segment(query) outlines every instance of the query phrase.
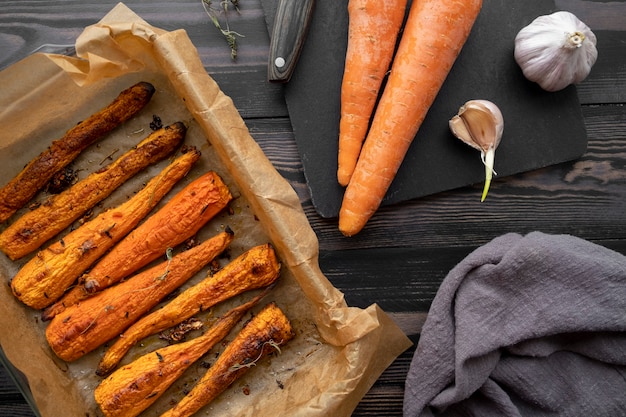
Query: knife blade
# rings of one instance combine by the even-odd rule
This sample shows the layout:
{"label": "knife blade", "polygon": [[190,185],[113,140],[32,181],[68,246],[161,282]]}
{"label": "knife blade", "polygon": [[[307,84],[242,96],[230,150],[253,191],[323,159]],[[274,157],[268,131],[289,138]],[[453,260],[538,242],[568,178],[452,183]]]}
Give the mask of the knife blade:
{"label": "knife blade", "polygon": [[277,7],[270,43],[268,70],[268,80],[272,82],[288,82],[292,75],[304,43],[313,12],[314,4],[314,0],[279,0]]}

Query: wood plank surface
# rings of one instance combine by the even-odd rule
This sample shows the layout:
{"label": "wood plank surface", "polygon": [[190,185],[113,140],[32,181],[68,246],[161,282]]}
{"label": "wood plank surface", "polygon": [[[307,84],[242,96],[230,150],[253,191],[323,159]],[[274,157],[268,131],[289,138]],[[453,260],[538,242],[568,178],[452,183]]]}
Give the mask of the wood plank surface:
{"label": "wood plank surface", "polygon": [[[578,160],[506,178],[495,178],[486,202],[480,203],[480,184],[381,209],[360,235],[347,239],[340,234],[335,220],[321,218],[312,207],[282,92],[282,86],[266,82],[266,64],[269,41],[260,0],[239,0],[240,12],[229,14],[230,28],[246,36],[239,39],[238,59],[233,62],[223,38],[209,21],[199,0],[169,1],[132,0],[124,2],[149,23],[167,30],[184,28],[197,47],[204,65],[241,112],[252,134],[280,173],[290,182],[297,193],[320,243],[320,266],[335,286],[344,292],[349,305],[364,307],[377,302],[415,342],[437,289],[449,270],[475,248],[504,233],[525,233],[536,230],[548,233],[568,233],[590,240],[626,254],[626,66],[626,1],[556,0],[557,8],[572,11],[592,27],[598,38],[599,59],[588,79],[577,88],[589,140],[587,152]],[[0,0],[0,68],[4,68],[44,45],[62,51],[72,45],[85,26],[97,23],[118,1],[70,0]],[[413,347],[399,357],[383,374],[356,409],[353,416],[401,416],[404,379],[413,353]],[[4,367],[0,367],[0,416],[33,417],[32,412]]]}

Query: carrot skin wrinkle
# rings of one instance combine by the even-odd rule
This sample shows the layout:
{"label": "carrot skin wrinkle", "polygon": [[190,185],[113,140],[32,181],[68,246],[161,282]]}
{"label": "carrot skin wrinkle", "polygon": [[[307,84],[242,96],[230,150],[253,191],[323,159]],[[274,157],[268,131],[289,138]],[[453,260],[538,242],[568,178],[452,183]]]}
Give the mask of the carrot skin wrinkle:
{"label": "carrot skin wrinkle", "polygon": [[101,292],[81,303],[73,305],[55,317],[46,328],[46,337],[49,345],[58,357],[69,362],[77,359],[120,334],[142,315],[152,308],[166,296],[184,283],[226,249],[233,239],[233,235],[227,232],[223,232],[199,245],[180,253],[172,258],[129,278],[118,285]]}
{"label": "carrot skin wrinkle", "polygon": [[255,363],[278,350],[296,336],[288,319],[275,303],[270,303],[246,324],[239,333],[200,380],[184,398],[171,409],[162,414],[161,417],[176,417],[191,416],[212,401],[246,373]]}
{"label": "carrot skin wrinkle", "polygon": [[50,146],[38,156],[29,162],[23,170],[0,190],[0,222],[4,222],[36,195],[55,174],[70,163],[84,150],[140,111],[151,99],[156,90],[153,85],[147,82],[140,82],[123,91],[107,106],[76,125],[65,133],[60,139],[54,140]]}
{"label": "carrot skin wrinkle", "polygon": [[96,373],[100,375],[106,375],[114,369],[128,351],[133,346],[143,338],[178,324],[186,319],[219,303],[247,291],[266,287],[275,283],[280,274],[280,263],[271,244],[263,244],[250,249],[231,262],[212,276],[209,276],[197,284],[187,289],[163,307],[143,317],[127,329],[108,349],[99,364]]}
{"label": "carrot skin wrinkle", "polygon": [[160,256],[170,247],[174,247],[192,236],[212,218],[224,209],[233,197],[229,190],[217,173],[210,171],[192,182],[174,196],[158,211],[147,218],[144,222],[131,232],[96,263],[89,272],[80,276],[79,284],[64,294],[62,298],[45,310],[42,318],[47,321],[65,309],[116,283]]}
{"label": "carrot skin wrinkle", "polygon": [[48,307],[61,297],[64,293],[76,280],[83,273],[101,256],[137,226],[140,222],[172,188],[175,184],[185,176],[200,157],[200,152],[194,148],[180,156],[166,167],[163,171],[154,177],[134,196],[123,204],[105,211],[66,235],[62,240],[54,242],[40,251],[21,268],[11,282],[11,288],[15,296],[25,304],[35,309],[42,309]]}
{"label": "carrot skin wrinkle", "polygon": [[360,232],[379,207],[426,115],[442,86],[469,34],[482,6],[482,0],[421,0],[412,3],[400,42],[392,64],[390,75],[378,105],[352,177],[345,191],[339,216],[339,229],[345,236],[352,236]]}
{"label": "carrot skin wrinkle", "polygon": [[396,0],[383,2],[372,0],[350,0],[348,4],[349,22],[345,67],[341,90],[341,116],[340,120],[337,179],[341,185],[346,186],[351,177],[364,141],[380,88],[390,65],[400,29],[405,15],[407,0]]}
{"label": "carrot skin wrinkle", "polygon": [[165,393],[165,392],[190,366],[204,355],[229,333],[248,311],[253,307],[266,295],[268,291],[264,291],[251,300],[230,310],[216,321],[205,333],[189,341],[164,347],[144,355],[118,369],[101,382],[94,392],[95,399],[106,417],[135,417],[145,410]]}
{"label": "carrot skin wrinkle", "polygon": [[148,166],[164,159],[173,153],[185,137],[186,127],[181,121],[155,131],[137,145],[108,166],[92,173],[63,192],[53,196],[35,210],[25,213],[0,234],[0,249],[13,260],[19,259],[37,249],[68,226],[96,204],[106,198],[116,189],[133,176]]}

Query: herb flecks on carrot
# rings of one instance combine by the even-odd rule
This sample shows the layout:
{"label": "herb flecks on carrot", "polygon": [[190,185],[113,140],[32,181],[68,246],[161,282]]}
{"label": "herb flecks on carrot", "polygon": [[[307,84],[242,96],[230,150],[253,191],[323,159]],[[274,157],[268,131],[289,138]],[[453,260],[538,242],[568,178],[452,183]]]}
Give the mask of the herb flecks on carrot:
{"label": "herb flecks on carrot", "polygon": [[231,200],[232,196],[227,186],[216,172],[210,170],[190,183],[177,193],[162,207],[132,231],[106,254],[86,273],[80,276],[78,285],[66,292],[63,297],[44,311],[42,318],[49,320],[63,310],[118,282],[159,257],[170,247],[174,247],[196,234],[206,223],[224,209]]}
{"label": "herb flecks on carrot", "polygon": [[62,192],[49,198],[46,202],[35,209],[25,213],[0,234],[0,248],[12,261],[21,258],[34,251],[71,224],[91,208],[104,199],[133,176],[148,166],[161,161],[173,153],[184,139],[187,127],[181,122],[177,122],[169,126],[162,128],[152,133],[138,144],[109,165],[92,173],[88,176]]}
{"label": "herb flecks on carrot", "polygon": [[94,392],[95,399],[106,417],[134,417],[140,414],[166,392],[169,387],[195,362],[226,337],[229,333],[251,308],[255,306],[266,294],[269,290],[265,290],[251,300],[232,309],[222,316],[201,335],[183,343],[172,344],[141,356],[130,363],[121,367],[101,382]]}
{"label": "herb flecks on carrot", "polygon": [[101,139],[118,126],[131,118],[147,105],[156,90],[154,86],[147,82],[139,82],[123,91],[108,105],[68,130],[62,137],[53,141],[48,148],[28,163],[19,174],[0,189],[0,222],[7,220],[18,210],[26,205],[47,182],[60,170],[68,166],[82,152],[88,147]]}
{"label": "herb flecks on carrot", "polygon": [[233,240],[233,232],[222,232],[198,245],[166,260],[133,276],[117,285],[102,291],[92,297],[71,306],[53,318],[46,329],[46,338],[50,347],[60,359],[69,362],[78,359],[121,333],[162,300],[166,296],[186,282],[227,248]]}
{"label": "herb flecks on carrot", "polygon": [[180,180],[185,176],[200,157],[200,151],[195,148],[189,148],[185,153],[178,157],[153,178],[136,194],[124,203],[105,211],[40,251],[21,268],[11,282],[12,293],[21,301],[35,310],[46,308],[59,299],[78,277],[83,273],[101,256],[134,229],[175,185]]}
{"label": "herb flecks on carrot", "polygon": [[349,22],[347,51],[341,91],[341,116],[340,121],[337,176],[339,184],[346,186],[352,176],[370,121],[383,80],[390,66],[399,33],[405,14],[407,0],[396,0],[383,2],[372,0],[350,0],[348,4]]}
{"label": "herb flecks on carrot", "polygon": [[379,207],[409,148],[468,36],[482,6],[482,0],[422,0],[413,2],[391,70],[390,75],[375,113],[371,128],[365,141],[351,180],[346,190],[339,216],[339,229],[346,237],[359,233]]}
{"label": "herb flecks on carrot", "polygon": [[233,340],[224,350],[214,363],[185,397],[180,400],[173,408],[163,413],[160,417],[179,417],[195,415],[200,409],[212,401],[242,376],[253,366],[261,360],[274,352],[281,352],[281,348],[289,341],[295,337],[295,333],[289,320],[279,307],[274,303],[270,303],[251,319],[245,325]]}
{"label": "herb flecks on carrot", "polygon": [[150,335],[174,326],[200,312],[208,309],[221,302],[247,291],[263,288],[273,285],[279,277],[281,265],[272,246],[268,243],[251,248],[214,274],[207,274],[206,278],[193,286],[186,289],[163,307],[143,317],[126,330],[109,348],[100,362],[96,371],[97,375],[106,375],[114,369],[128,351],[133,346],[142,339]]}

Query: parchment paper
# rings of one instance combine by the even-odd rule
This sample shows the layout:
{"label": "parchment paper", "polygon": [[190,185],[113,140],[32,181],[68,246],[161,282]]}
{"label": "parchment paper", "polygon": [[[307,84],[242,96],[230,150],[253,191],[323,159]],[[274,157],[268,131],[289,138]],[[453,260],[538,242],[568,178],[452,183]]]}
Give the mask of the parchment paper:
{"label": "parchment paper", "polygon": [[[183,29],[169,32],[150,26],[121,2],[97,24],[86,28],[76,43],[77,58],[37,53],[0,72],[0,124],[3,128],[0,143],[0,184],[5,184],[28,162],[73,125],[108,104],[123,89],[142,79],[153,83],[158,90],[150,103],[140,114],[85,151],[72,165],[82,177],[104,165],[143,139],[149,132],[149,124],[157,114],[165,125],[182,119],[189,128],[185,142],[201,149],[203,158],[169,196],[209,169],[219,172],[236,197],[229,210],[207,224],[197,237],[202,240],[229,225],[237,234],[229,252],[232,258],[251,247],[271,240],[284,266],[279,284],[264,301],[276,301],[292,322],[298,336],[274,356],[255,367],[204,410],[212,415],[265,416],[349,416],[379,375],[402,352],[410,346],[410,341],[376,304],[364,309],[347,306],[342,295],[325,277],[318,267],[318,243],[293,189],[274,168],[252,137],[229,97],[225,96],[203,67],[196,50]],[[0,344],[8,359],[26,376],[38,409],[43,417],[101,416],[92,394],[100,379],[93,372],[106,346],[72,363],[61,362],[48,347],[39,312],[26,307],[13,297],[7,283],[28,258],[14,263],[1,254],[0,271],[4,284],[0,292]],[[144,415],[159,415],[182,397],[201,376],[223,347],[222,343],[193,366]],[[167,160],[140,173],[96,207],[95,212],[120,204],[167,164]],[[153,335],[127,354],[124,363],[166,344]],[[200,319],[208,320],[252,296],[247,293],[215,308]],[[185,285],[191,285],[206,276],[205,270]],[[48,196],[43,192],[36,199],[43,202]],[[232,340],[239,327],[225,340]]]}

